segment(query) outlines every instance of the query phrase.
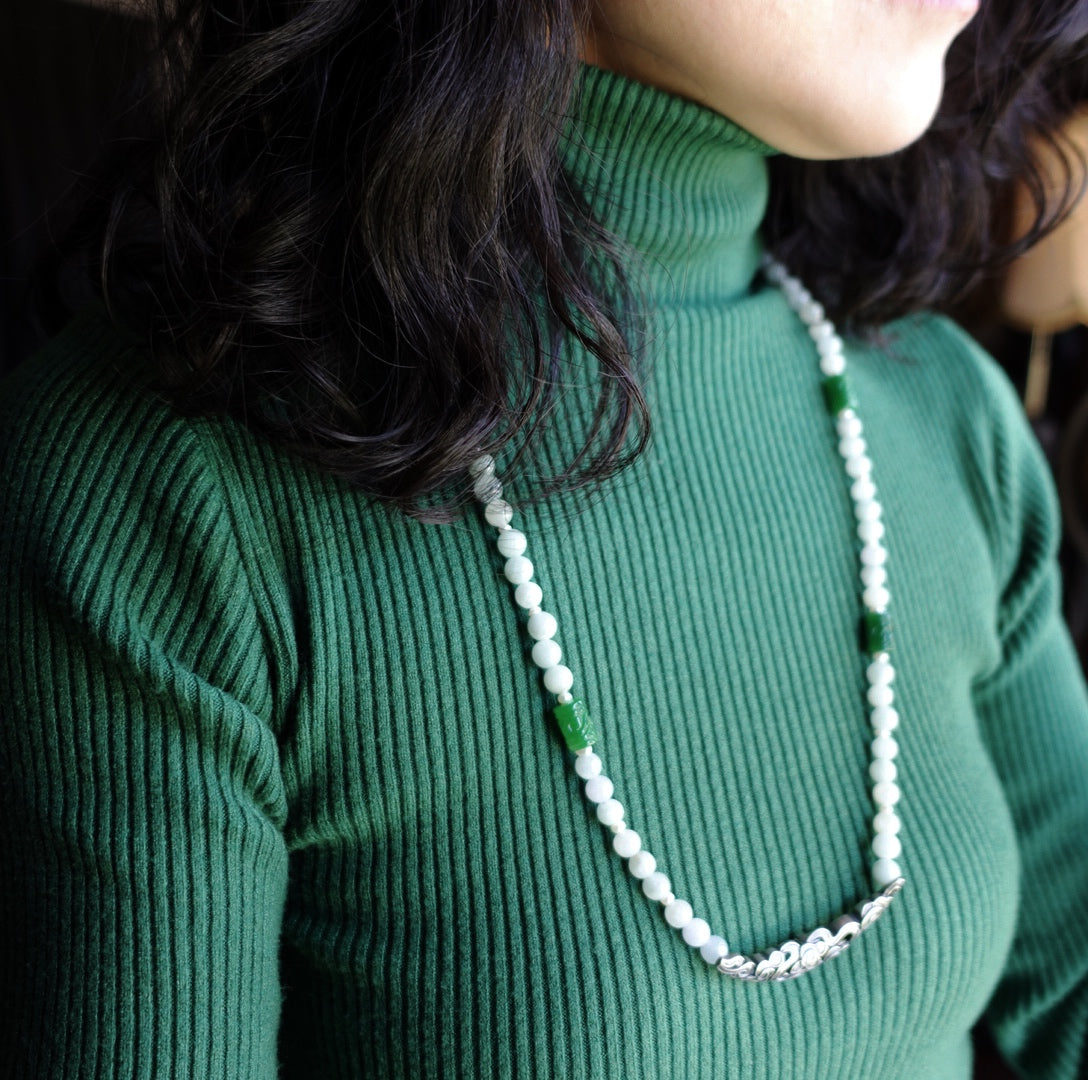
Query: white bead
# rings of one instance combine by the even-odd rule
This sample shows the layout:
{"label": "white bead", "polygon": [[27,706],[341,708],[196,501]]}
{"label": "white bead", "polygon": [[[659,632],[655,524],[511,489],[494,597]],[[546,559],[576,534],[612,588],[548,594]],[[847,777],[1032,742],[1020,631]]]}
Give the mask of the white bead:
{"label": "white bead", "polygon": [[879,889],[885,888],[902,875],[899,865],[894,860],[886,859],[879,859],[874,864],[872,870],[872,879],[875,887]]}
{"label": "white bead", "polygon": [[690,923],[694,917],[694,913],[690,903],[682,899],[674,899],[665,907],[664,912],[666,922],[675,929],[682,929]]}
{"label": "white bead", "polygon": [[864,439],[860,437],[842,438],[838,445],[838,453],[845,459],[857,458],[864,455],[866,447],[866,443]]}
{"label": "white bead", "polygon": [[692,948],[702,949],[709,942],[711,935],[709,924],[701,918],[693,918],[682,928],[682,936],[685,943]]}
{"label": "white bead", "polygon": [[613,794],[614,788],[612,781],[606,775],[597,775],[587,780],[585,786],[585,795],[588,800],[596,804],[602,803],[611,798]]}
{"label": "white bead", "polygon": [[878,812],[873,819],[873,828],[875,833],[880,834],[888,834],[895,835],[900,831],[901,825],[901,819],[891,810],[885,809]]}
{"label": "white bead", "polygon": [[493,472],[481,472],[474,480],[473,491],[476,498],[484,503],[489,504],[501,498],[503,491],[503,486]]}
{"label": "white bead", "polygon": [[846,473],[856,479],[869,476],[872,471],[872,460],[866,456],[861,457],[846,459],[845,464]]}
{"label": "white bead", "polygon": [[890,706],[894,698],[894,692],[888,684],[871,685],[866,692],[868,703],[874,707]]}
{"label": "white bead", "polygon": [[869,766],[869,774],[871,779],[875,782],[890,782],[895,781],[897,774],[897,768],[894,762],[890,760],[882,758],[872,760]]}
{"label": "white bead", "polygon": [[862,564],[867,566],[876,565],[885,565],[887,558],[887,551],[881,544],[865,544],[860,551],[859,558]]}
{"label": "white bead", "polygon": [[571,704],[574,699],[572,694],[568,691],[558,693],[557,700],[558,704],[563,705]]}
{"label": "white bead", "polygon": [[798,313],[801,319],[807,323],[815,324],[824,321],[825,312],[823,306],[817,301],[813,300],[804,305]]}
{"label": "white bead", "polygon": [[882,515],[882,505],[875,499],[856,501],[854,508],[855,517],[860,521],[869,521],[879,519]]}
{"label": "white bead", "polygon": [[506,558],[523,554],[527,546],[527,540],[524,534],[514,529],[508,529],[500,534],[496,542],[499,553]]}
{"label": "white bead", "polygon": [[504,573],[508,581],[515,585],[519,585],[529,581],[532,577],[534,569],[531,561],[522,555],[507,559],[504,568]]}
{"label": "white bead", "polygon": [[558,664],[546,669],[543,673],[543,682],[547,690],[554,694],[562,693],[570,690],[574,680],[573,671],[564,665]]}
{"label": "white bead", "polygon": [[494,473],[495,467],[495,463],[493,457],[488,454],[482,454],[471,462],[468,467],[469,475],[474,478],[483,473],[488,472]]}
{"label": "white bead", "polygon": [[893,860],[898,858],[902,851],[902,844],[896,835],[889,833],[879,833],[874,837],[871,845],[873,853],[878,859],[886,859]]}
{"label": "white bead", "polygon": [[866,675],[869,682],[874,685],[893,683],[895,675],[895,668],[885,659],[876,659],[867,666]]}
{"label": "white bead", "polygon": [[893,707],[881,706],[873,709],[870,719],[872,727],[878,732],[885,732],[889,733],[897,728],[900,719],[897,711]]}
{"label": "white bead", "polygon": [[505,500],[498,499],[488,503],[484,510],[485,518],[492,526],[499,528],[508,525],[513,515],[513,507]]}
{"label": "white bead", "polygon": [[872,740],[871,745],[871,753],[873,758],[892,761],[897,757],[899,748],[895,739],[888,735],[880,735]]}
{"label": "white bead", "polygon": [[514,593],[515,602],[522,608],[527,610],[538,607],[542,603],[543,595],[541,587],[537,583],[529,581],[518,585]]}
{"label": "white bead", "polygon": [[599,804],[596,811],[598,820],[604,826],[612,826],[620,824],[624,817],[624,808],[618,800],[611,798]]}
{"label": "white bead", "polygon": [[538,641],[554,637],[557,631],[557,622],[554,616],[547,612],[542,611],[530,616],[527,622],[527,631],[530,637]]}
{"label": "white bead", "polygon": [[881,565],[864,565],[860,571],[860,575],[862,582],[865,586],[879,586],[884,584],[887,579],[887,570]]}
{"label": "white bead", "polygon": [[842,353],[843,349],[843,342],[840,336],[835,334],[816,343],[816,347],[821,358],[826,358],[833,355]]}
{"label": "white bead", "polygon": [[591,752],[576,757],[574,763],[575,772],[581,778],[587,780],[601,774],[603,766],[602,759],[595,753]]}
{"label": "white bead", "polygon": [[[822,355],[819,364],[821,373],[830,377],[843,374],[846,366],[844,357],[841,351],[841,341],[838,350],[820,354]],[[819,345],[826,344],[822,341]]]}
{"label": "white bead", "polygon": [[867,475],[865,477],[855,480],[851,486],[850,491],[851,498],[856,502],[871,500],[876,496],[876,489],[875,485]]}
{"label": "white bead", "polygon": [[561,658],[562,651],[558,643],[551,639],[544,639],[536,642],[532,649],[531,655],[533,663],[541,669],[548,669],[558,664]]}
{"label": "white bead", "polygon": [[628,860],[628,872],[637,879],[645,879],[656,871],[656,858],[649,852],[641,849]]}
{"label": "white bead", "polygon": [[835,329],[833,324],[826,320],[813,324],[809,329],[810,336],[816,342],[830,339],[835,333]]}
{"label": "white bead", "polygon": [[859,539],[866,543],[874,543],[882,539],[885,533],[885,525],[879,520],[868,520],[859,523],[856,530]]}
{"label": "white bead", "polygon": [[862,433],[862,424],[859,418],[854,413],[846,413],[839,416],[836,422],[836,427],[837,433],[841,439],[856,438],[860,437]]}
{"label": "white bead", "polygon": [[870,611],[881,612],[886,609],[890,601],[890,595],[887,589],[882,586],[868,586],[863,590],[862,597],[862,602]]}
{"label": "white bead", "polygon": [[613,840],[613,848],[617,855],[623,858],[631,858],[637,855],[641,849],[641,838],[637,832],[629,828],[627,830],[616,835]]}
{"label": "white bead", "polygon": [[700,949],[701,955],[705,962],[712,965],[717,963],[728,951],[728,944],[724,939],[717,935],[712,935]]}
{"label": "white bead", "polygon": [[901,794],[899,787],[893,782],[880,782],[873,785],[873,800],[880,808],[893,807],[899,802]]}
{"label": "white bead", "polygon": [[655,871],[643,880],[642,891],[647,898],[659,901],[664,900],[670,892],[671,884],[667,876],[659,871]]}

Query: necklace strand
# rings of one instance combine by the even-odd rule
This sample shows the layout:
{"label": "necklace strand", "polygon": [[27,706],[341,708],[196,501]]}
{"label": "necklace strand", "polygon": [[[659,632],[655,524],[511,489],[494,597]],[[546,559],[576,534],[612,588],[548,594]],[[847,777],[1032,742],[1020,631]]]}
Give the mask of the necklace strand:
{"label": "necklace strand", "polygon": [[802,975],[842,952],[885,911],[904,883],[897,859],[901,853],[895,731],[900,720],[894,702],[886,560],[885,531],[862,426],[848,380],[842,340],[809,291],[778,262],[767,255],[762,263],[766,278],[778,286],[809,332],[818,353],[825,405],[831,417],[850,488],[858,540],[862,639],[866,661],[867,701],[873,734],[868,771],[873,799],[871,880],[876,894],[858,908],[803,936],[751,956],[731,951],[726,940],[695,914],[689,902],[674,895],[672,884],[638,834],[626,821],[626,809],[614,796],[614,786],[596,749],[596,726],[584,702],[571,694],[575,675],[562,661],[556,618],[542,608],[543,592],[534,578],[524,533],[512,527],[513,507],[505,500],[493,457],[484,453],[469,466],[475,496],[483,503],[485,520],[498,530],[497,547],[505,562],[504,575],[514,587],[515,602],[526,612],[534,665],[541,669],[544,687],[558,699],[554,712],[588,802],[594,804],[597,819],[610,833],[613,852],[624,861],[647,899],[662,907],[666,924],[680,932],[683,942],[724,975],[748,981],[782,981]]}

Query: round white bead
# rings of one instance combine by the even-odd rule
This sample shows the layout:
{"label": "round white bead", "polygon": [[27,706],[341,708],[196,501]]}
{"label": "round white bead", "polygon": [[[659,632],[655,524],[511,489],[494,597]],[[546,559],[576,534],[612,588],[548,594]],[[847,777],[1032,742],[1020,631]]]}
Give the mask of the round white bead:
{"label": "round white bead", "polygon": [[537,583],[529,581],[518,585],[514,592],[515,601],[521,608],[529,610],[540,606],[543,596],[541,587]]}
{"label": "round white bead", "polygon": [[865,565],[860,569],[860,574],[863,585],[868,586],[879,586],[884,584],[887,579],[887,572],[883,565]]}
{"label": "round white bead", "polygon": [[599,804],[596,811],[598,820],[604,826],[611,826],[620,824],[624,817],[624,808],[618,800],[611,798]]}
{"label": "round white bead", "polygon": [[513,515],[513,508],[506,500],[496,499],[487,504],[484,511],[485,517],[489,524],[497,528],[508,525]]}
{"label": "round white bead", "polygon": [[559,663],[562,653],[560,646],[552,639],[543,639],[535,643],[532,649],[531,656],[534,664],[538,667],[544,669],[552,668]]}
{"label": "round white bead", "polygon": [[616,835],[613,840],[613,849],[619,857],[631,859],[641,851],[641,838],[637,832],[629,828]]}
{"label": "round white bead", "polygon": [[873,819],[873,828],[875,833],[880,834],[888,834],[895,835],[900,831],[901,825],[901,819],[891,810],[885,809],[878,812]]}
{"label": "round white bead", "polygon": [[866,673],[867,679],[872,684],[891,684],[894,680],[895,674],[895,670],[889,662],[885,659],[876,659],[867,666]]}
{"label": "round white bead", "polygon": [[508,529],[499,535],[496,542],[499,553],[506,558],[523,554],[527,546],[527,540],[524,534],[514,529]]}
{"label": "round white bead", "polygon": [[897,776],[897,768],[894,762],[887,759],[878,758],[871,761],[869,768],[869,775],[874,782],[891,782],[895,780]]}
{"label": "round white bead", "polygon": [[717,964],[721,958],[727,954],[728,950],[728,944],[724,939],[717,935],[712,935],[700,949],[701,956],[707,964]]}
{"label": "round white bead", "polygon": [[825,313],[824,306],[817,301],[813,300],[806,303],[798,313],[801,319],[807,323],[814,324],[824,321]]}
{"label": "round white bead", "polygon": [[564,691],[557,695],[557,701],[560,705],[564,705],[572,703],[574,699],[572,694],[568,691]]}
{"label": "round white bead", "polygon": [[611,780],[605,775],[597,775],[587,780],[585,786],[585,795],[588,800],[596,804],[602,803],[611,798],[614,790],[614,786]]}
{"label": "round white bead", "polygon": [[872,740],[871,745],[871,753],[874,759],[886,760],[890,761],[895,759],[898,755],[898,744],[895,739],[888,735],[880,735]]}
{"label": "round white bead", "polygon": [[473,491],[476,498],[486,504],[493,502],[501,498],[503,486],[492,470],[490,473],[486,471],[479,474],[475,479],[473,485]]}
{"label": "round white bead", "polygon": [[901,794],[899,787],[893,782],[885,782],[874,783],[873,790],[873,800],[880,808],[893,807],[899,802]]}
{"label": "round white bead", "polygon": [[856,532],[860,540],[866,543],[874,543],[882,539],[885,534],[885,527],[882,521],[878,520],[868,520],[859,522]]}
{"label": "round white bead", "polygon": [[682,899],[673,899],[664,909],[665,921],[675,929],[682,929],[690,923],[694,917],[694,913],[690,903]]}
{"label": "round white bead", "polygon": [[577,756],[574,761],[575,771],[580,778],[587,780],[601,774],[603,766],[602,759],[595,753],[590,753]]}
{"label": "round white bead", "polygon": [[873,708],[870,719],[871,724],[875,731],[889,733],[897,728],[899,721],[899,715],[897,711],[889,706],[881,706]]}
{"label": "round white bead", "polygon": [[555,695],[570,690],[574,680],[574,675],[570,668],[559,663],[543,671],[543,682],[547,690]]}
{"label": "round white bead", "polygon": [[[821,373],[829,377],[843,374],[846,366],[844,357],[841,350],[841,339],[831,339],[838,342],[838,348],[827,352],[821,352],[821,357],[819,363]],[[818,346],[830,343],[820,342]]]}
{"label": "round white bead", "polygon": [[863,456],[865,452],[866,446],[865,440],[859,436],[855,438],[845,438],[841,439],[838,445],[838,453],[845,459],[850,459]]}
{"label": "round white bead", "polygon": [[878,859],[886,859],[893,860],[898,858],[902,851],[902,844],[896,835],[889,833],[879,833],[874,836],[871,846],[873,853]]}
{"label": "round white bead", "polygon": [[894,692],[891,687],[886,684],[869,686],[866,695],[868,701],[874,708],[884,706],[890,706],[894,698]]}
{"label": "round white bead", "polygon": [[532,577],[534,569],[531,561],[522,555],[507,559],[504,568],[504,573],[508,581],[515,585],[519,585],[529,581]]}
{"label": "round white bead", "polygon": [[493,457],[488,454],[482,454],[471,462],[468,467],[469,475],[474,478],[483,473],[488,472],[494,473],[495,463]]}
{"label": "round white bead", "polygon": [[685,943],[692,948],[702,949],[708,942],[711,936],[709,924],[701,918],[693,918],[682,928],[682,936]]}
{"label": "round white bead", "polygon": [[848,475],[856,479],[860,479],[864,477],[868,477],[872,471],[872,460],[866,456],[861,457],[850,458],[845,461],[845,469]]}
{"label": "round white bead", "polygon": [[647,898],[658,901],[664,900],[668,896],[671,889],[671,884],[668,878],[663,872],[655,871],[643,879],[642,890]]}
{"label": "round white bead", "polygon": [[840,415],[836,421],[836,429],[838,434],[841,439],[861,437],[862,431],[862,425],[861,421],[856,414],[850,413]]}
{"label": "round white bead", "polygon": [[862,602],[870,611],[881,612],[885,610],[890,602],[890,592],[883,586],[868,586],[862,591]]}
{"label": "round white bead", "polygon": [[882,506],[876,499],[860,500],[855,503],[854,510],[856,518],[860,521],[867,521],[878,520],[882,514]]}
{"label": "round white bead", "polygon": [[872,879],[875,887],[882,890],[902,875],[898,863],[890,859],[878,859],[874,864],[872,870]]}
{"label": "round white bead", "polygon": [[628,859],[628,872],[637,879],[646,879],[656,871],[656,859],[649,851],[641,850]]}
{"label": "round white bead", "polygon": [[809,327],[809,332],[814,341],[817,342],[830,339],[835,333],[835,328],[833,324],[826,320],[822,320]]}
{"label": "round white bead", "polygon": [[554,637],[557,631],[557,622],[554,616],[547,612],[542,611],[530,616],[527,622],[527,631],[530,637],[538,641]]}
{"label": "round white bead", "polygon": [[887,559],[887,551],[881,544],[865,544],[861,549],[859,555],[860,562],[864,565],[869,566],[873,565],[877,566],[881,566],[885,564]]}
{"label": "round white bead", "polygon": [[876,495],[876,488],[872,480],[865,476],[854,481],[851,486],[850,491],[851,498],[855,501],[864,501],[873,499]]}

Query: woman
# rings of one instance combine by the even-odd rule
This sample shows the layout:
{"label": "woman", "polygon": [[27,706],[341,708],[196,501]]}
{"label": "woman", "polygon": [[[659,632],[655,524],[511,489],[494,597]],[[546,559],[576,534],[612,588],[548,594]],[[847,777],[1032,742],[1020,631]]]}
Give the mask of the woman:
{"label": "woman", "polygon": [[[1084,57],[1083,4],[1028,11],[996,2],[973,22],[971,4],[674,0],[330,3],[180,4],[161,44],[161,121],[91,221],[102,295],[4,389],[3,469],[5,855],[5,1055],[12,1076],[968,1077],[971,1028],[985,1012],[1003,1050],[1030,1077],[1082,1075],[1088,1010],[1088,702],[1057,608],[1055,509],[1045,466],[1003,377],[950,323],[913,312],[951,294],[1004,254],[986,229],[1033,131],[1052,132],[1064,107],[1050,74]],[[810,282],[849,340],[780,268],[758,273],[767,242]],[[932,132],[896,158],[823,167],[786,161],[889,154],[922,137],[946,89]],[[456,516],[473,490],[487,511]]]}

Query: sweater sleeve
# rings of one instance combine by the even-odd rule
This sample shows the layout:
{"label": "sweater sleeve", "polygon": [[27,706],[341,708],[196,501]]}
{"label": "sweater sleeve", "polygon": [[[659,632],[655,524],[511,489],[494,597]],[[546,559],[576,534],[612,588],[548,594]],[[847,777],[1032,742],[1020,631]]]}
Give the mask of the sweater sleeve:
{"label": "sweater sleeve", "polygon": [[278,940],[286,889],[287,859],[282,832],[286,812],[271,717],[273,705],[261,624],[224,501],[192,429],[117,374],[81,376],[54,362],[0,390],[0,801],[5,838],[0,850],[0,923],[4,928],[0,978],[0,1059],[9,1078],[274,1078],[279,1009]]}
{"label": "sweater sleeve", "polygon": [[1017,929],[1003,976],[987,1014],[999,1047],[1024,1076],[1042,1080],[1070,1080],[1088,1075],[1088,704],[1080,667],[1059,611],[1060,583],[1055,553],[1060,531],[1050,472],[1014,398],[1003,380],[990,403],[996,414],[992,469],[998,570],[1004,585],[997,615],[1001,662],[976,688],[976,702],[983,734],[1003,785],[1017,833],[1021,865]]}

